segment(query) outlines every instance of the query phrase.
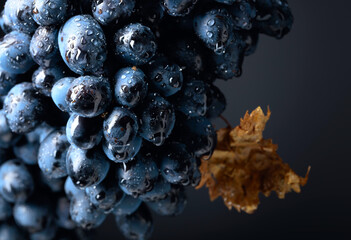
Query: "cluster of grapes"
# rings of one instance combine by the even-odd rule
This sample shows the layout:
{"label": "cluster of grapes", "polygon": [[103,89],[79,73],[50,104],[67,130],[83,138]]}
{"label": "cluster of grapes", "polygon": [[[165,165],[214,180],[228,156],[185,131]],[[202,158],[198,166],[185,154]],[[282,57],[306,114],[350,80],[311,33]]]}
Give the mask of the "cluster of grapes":
{"label": "cluster of grapes", "polygon": [[185,186],[197,186],[201,178],[198,168],[201,159],[209,158],[216,144],[216,133],[210,121],[224,111],[226,104],[225,97],[213,83],[217,78],[226,80],[240,76],[244,56],[254,53],[260,32],[280,39],[290,30],[293,19],[286,0],[81,0],[6,0],[0,18],[0,25],[5,35],[0,42],[0,92],[2,109],[0,115],[0,239],[67,239],[70,235],[74,240],[81,236],[85,240],[84,232],[77,232],[76,228],[91,229],[100,226],[108,214],[113,213],[116,217],[117,226],[127,239],[146,239],[152,234],[153,224],[150,208],[159,215],[172,216],[180,214],[186,205]]}

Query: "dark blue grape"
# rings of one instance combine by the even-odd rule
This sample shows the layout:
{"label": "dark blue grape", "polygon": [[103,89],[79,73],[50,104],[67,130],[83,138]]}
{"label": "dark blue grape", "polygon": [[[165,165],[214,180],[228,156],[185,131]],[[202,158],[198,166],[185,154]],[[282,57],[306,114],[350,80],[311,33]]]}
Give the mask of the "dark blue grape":
{"label": "dark blue grape", "polygon": [[169,15],[174,16],[184,16],[189,14],[194,7],[194,5],[199,1],[197,0],[163,0],[163,4]]}
{"label": "dark blue grape", "polygon": [[76,73],[81,75],[88,74],[95,74],[102,70],[103,65],[107,57],[106,42],[105,34],[95,19],[89,15],[78,15],[69,19],[60,29],[58,37],[58,43],[61,56],[64,61],[71,70]]}
{"label": "dark blue grape", "polygon": [[139,207],[142,202],[139,198],[136,198],[132,196],[125,194],[124,194],[122,198],[115,208],[113,213],[116,215],[129,215],[135,212]]}
{"label": "dark blue grape", "polygon": [[162,150],[161,157],[160,162],[161,160],[160,170],[164,178],[169,182],[173,184],[178,184],[189,185],[191,181],[192,174],[196,161],[193,155],[187,149],[185,144],[179,143],[174,142],[166,145]]}
{"label": "dark blue grape", "polygon": [[124,1],[116,0],[93,0],[92,3],[92,9],[93,15],[97,21],[103,25],[107,25],[112,23],[116,23],[120,20],[124,18],[129,17],[133,12],[136,2],[135,0],[122,0]]}
{"label": "dark blue grape", "polygon": [[153,143],[157,146],[162,145],[166,139],[171,133],[173,129],[175,121],[175,115],[173,107],[169,102],[159,95],[155,93],[151,93],[153,94],[149,94],[144,103],[144,105],[140,111],[139,115],[140,127],[140,134],[144,139]]}
{"label": "dark blue grape", "polygon": [[91,203],[95,205],[97,207],[104,210],[107,213],[111,212],[114,208],[121,200],[123,196],[123,192],[116,183],[118,179],[114,171],[113,171],[108,174],[108,175],[102,182],[95,186],[88,187],[84,190],[89,198]]}
{"label": "dark blue grape", "polygon": [[54,193],[58,193],[61,192],[64,186],[65,180],[65,178],[51,178],[46,175],[45,174],[41,172],[40,174],[40,178],[43,183]]}
{"label": "dark blue grape", "polygon": [[13,132],[18,133],[26,133],[31,131],[41,123],[43,119],[45,112],[44,98],[34,89],[31,83],[27,82],[23,82],[14,86],[9,92],[5,99],[4,104],[4,108],[8,125]]}
{"label": "dark blue grape", "polygon": [[208,119],[202,117],[198,117],[196,118],[190,119],[185,123],[186,127],[186,129],[190,130],[189,133],[190,137],[188,142],[194,151],[196,156],[201,157],[210,157],[212,154],[217,142],[217,137],[216,132],[211,123]]}
{"label": "dark blue grape", "polygon": [[125,108],[117,107],[113,109],[113,110],[103,124],[103,130],[104,136],[108,144],[112,145],[112,146],[121,148],[122,147],[130,145],[136,137],[139,127],[136,115],[131,111]]}
{"label": "dark blue grape", "polygon": [[33,233],[30,234],[30,240],[53,240],[55,237],[57,233],[58,229],[57,224],[53,221],[52,220],[48,226],[47,226],[41,231]]}
{"label": "dark blue grape", "polygon": [[61,111],[68,112],[70,111],[68,104],[66,102],[66,97],[71,84],[75,79],[74,77],[66,77],[57,81],[53,86],[51,90],[51,95],[52,99],[55,104]]}
{"label": "dark blue grape", "polygon": [[59,178],[67,176],[66,163],[66,156],[68,149],[70,145],[67,139],[66,134],[65,128],[61,128],[61,129],[54,131],[48,136],[44,139],[40,146],[38,154],[38,164],[40,168],[44,174],[51,178]]}
{"label": "dark blue grape", "polygon": [[4,14],[4,12],[3,10],[0,14],[0,27],[2,31],[6,34],[12,31],[13,30],[12,28],[12,24],[9,18],[10,17]]}
{"label": "dark blue grape", "polygon": [[77,148],[78,147],[71,146],[68,151],[67,156],[66,165],[68,174],[74,184],[78,187],[83,189],[87,187],[99,184],[106,176],[110,166],[109,162],[105,155],[102,153],[100,149],[93,149],[85,150]]}
{"label": "dark blue grape", "polygon": [[5,200],[12,203],[15,202],[23,202],[28,199],[28,198],[32,193],[34,189],[34,182],[32,177],[25,165],[17,159],[7,161],[1,165],[0,170],[0,193]]}
{"label": "dark blue grape", "polygon": [[253,21],[256,16],[256,10],[254,4],[249,0],[241,0],[243,1],[239,1],[230,7],[229,6],[229,11],[233,17],[234,27],[238,29],[251,30],[253,23]]}
{"label": "dark blue grape", "polygon": [[73,221],[79,226],[85,229],[91,229],[100,226],[105,219],[106,217],[102,209],[97,208],[95,205],[90,202],[89,197],[84,194],[80,195],[77,195],[72,198],[70,206],[70,214]]}
{"label": "dark blue grape", "polygon": [[51,91],[54,84],[59,80],[65,77],[66,71],[62,68],[60,66],[56,66],[54,67],[46,68],[40,67],[33,73],[32,80],[34,88],[40,92],[42,94],[48,97],[52,96],[51,95]]}
{"label": "dark blue grape", "polygon": [[143,194],[151,190],[155,181],[156,181],[159,175],[159,170],[155,161],[152,155],[145,154],[139,153],[133,160],[123,164],[119,169],[118,167],[117,173],[119,180],[119,185],[124,192],[129,195],[138,196],[139,194]]}
{"label": "dark blue grape", "polygon": [[31,38],[30,36],[24,33],[16,31],[12,31],[3,37],[0,42],[0,68],[4,71],[14,74],[22,74],[26,72],[34,65],[34,61],[33,61],[29,51],[30,42]]}
{"label": "dark blue grape", "polygon": [[69,0],[34,0],[32,8],[33,16],[34,21],[38,24],[44,26],[52,25],[56,25],[60,24],[71,14],[73,10]]}
{"label": "dark blue grape", "polygon": [[288,4],[286,0],[258,0],[256,4],[257,10],[257,14],[255,23],[255,27],[259,29],[260,32],[276,38],[280,39],[290,32],[294,19]]}
{"label": "dark blue grape", "polygon": [[225,80],[227,80],[232,79],[232,78],[241,76],[242,72],[242,67],[244,56],[245,51],[244,47],[244,43],[239,43],[240,39],[237,43],[233,43],[228,46],[226,52],[222,55],[213,55],[214,62],[215,64],[215,68],[214,72],[218,78]]}
{"label": "dark blue grape", "polygon": [[177,216],[181,214],[184,210],[187,203],[187,199],[185,193],[184,188],[178,187],[173,187],[171,191],[168,193],[166,198],[164,199],[152,202],[147,202],[148,207],[149,207],[155,212],[159,215],[164,216]]}
{"label": "dark blue grape", "polygon": [[147,1],[139,1],[134,10],[133,17],[137,19],[136,23],[137,22],[139,22],[143,24],[152,28],[153,27],[157,28],[159,25],[164,16],[164,11],[163,4],[158,0],[149,0]]}
{"label": "dark blue grape", "polygon": [[18,159],[21,159],[24,163],[29,165],[33,165],[37,164],[38,152],[40,143],[36,141],[34,142],[29,142],[27,138],[23,137],[13,148],[13,151],[15,155]]}
{"label": "dark blue grape", "polygon": [[54,220],[54,218],[50,204],[45,200],[37,198],[36,199],[23,203],[17,203],[14,207],[13,216],[18,226],[19,226],[31,233],[34,233],[42,231],[49,226]]}
{"label": "dark blue grape", "polygon": [[127,63],[135,65],[142,65],[146,63],[151,60],[154,56],[156,52],[157,46],[155,37],[153,33],[149,28],[138,23],[130,24],[119,30],[117,32],[114,39],[115,45],[115,54]]}
{"label": "dark blue grape", "polygon": [[11,217],[12,215],[12,207],[10,203],[8,202],[0,195],[0,221],[4,221]]}
{"label": "dark blue grape", "polygon": [[71,200],[74,196],[82,194],[85,194],[85,192],[86,191],[82,190],[75,185],[70,177],[67,177],[64,186],[64,191],[68,199]]}
{"label": "dark blue grape", "polygon": [[6,115],[4,110],[0,110],[0,148],[8,148],[12,146],[17,142],[20,140],[20,136],[15,133],[12,132],[7,122]]}
{"label": "dark blue grape", "polygon": [[0,240],[23,240],[28,239],[24,236],[26,235],[15,225],[4,223],[3,223],[1,224],[0,225]]}
{"label": "dark blue grape", "polygon": [[231,16],[226,9],[214,9],[210,11],[198,16],[194,20],[194,29],[198,37],[205,43],[207,47],[211,49],[217,54],[223,54],[228,46],[232,40],[233,36],[233,20]]}
{"label": "dark blue grape", "polygon": [[59,227],[66,229],[73,229],[77,226],[76,225],[72,219],[71,220],[70,211],[70,202],[67,198],[63,197],[62,197],[57,200],[56,211],[56,221]]}
{"label": "dark blue grape", "polygon": [[154,184],[152,190],[138,196],[143,201],[147,202],[148,201],[157,201],[166,198],[167,194],[171,191],[171,184],[165,180],[161,175],[156,182]]}
{"label": "dark blue grape", "polygon": [[135,67],[127,67],[129,68],[124,68],[120,70],[116,73],[115,78],[116,83],[114,91],[116,100],[118,103],[127,107],[134,107],[146,97],[148,91],[148,87],[145,75],[143,71]]}
{"label": "dark blue grape", "polygon": [[41,124],[32,131],[26,134],[26,137],[29,142],[37,142],[41,143],[51,132],[55,130],[55,127],[53,127],[44,122],[44,123]]}
{"label": "dark blue grape", "polygon": [[205,57],[204,53],[197,42],[193,40],[187,39],[180,39],[180,40],[169,46],[170,52],[168,53],[174,61],[178,63],[182,70],[184,76],[197,76],[201,74],[205,69]]}
{"label": "dark blue grape", "polygon": [[18,79],[17,75],[9,73],[5,71],[0,68],[0,96],[5,96],[13,86],[17,83],[17,79]]}
{"label": "dark blue grape", "polygon": [[4,14],[10,22],[13,29],[19,31],[30,34],[34,32],[37,27],[37,26],[33,18],[32,7],[33,0],[7,0],[5,3],[4,10]]}
{"label": "dark blue grape", "polygon": [[256,0],[256,3],[255,4],[258,9],[260,9],[260,11],[264,11],[263,10],[267,12],[272,9],[273,9],[275,0]]}
{"label": "dark blue grape", "polygon": [[100,77],[87,76],[83,76],[75,79],[71,84],[68,90],[66,97],[66,103],[71,111],[83,117],[95,117],[105,112],[108,108],[112,98],[111,88],[108,79]]}
{"label": "dark blue grape", "polygon": [[171,62],[164,57],[159,57],[149,63],[148,74],[150,81],[149,81],[155,90],[163,95],[163,96],[168,97],[178,92],[182,88],[183,82],[183,78],[182,69],[178,65]]}
{"label": "dark blue grape", "polygon": [[241,1],[239,0],[214,0],[217,2],[226,4],[231,5],[234,3]]}
{"label": "dark blue grape", "polygon": [[257,47],[259,38],[259,34],[258,31],[248,31],[250,32],[246,32],[243,34],[243,38],[245,42],[244,53],[245,51],[245,56],[248,56],[254,53]]}
{"label": "dark blue grape", "polygon": [[149,210],[146,205],[142,205],[138,208],[139,209],[130,215],[118,215],[116,216],[116,220],[117,226],[121,232],[127,239],[140,240],[145,240],[150,238],[153,231],[153,222],[151,214]]}
{"label": "dark blue grape", "polygon": [[175,105],[177,109],[185,114],[190,117],[203,116],[206,114],[208,108],[207,103],[207,85],[203,81],[197,80],[191,80],[193,81],[186,82],[183,87],[183,91],[180,92],[176,97],[174,101]]}
{"label": "dark blue grape", "polygon": [[84,149],[91,149],[99,144],[103,136],[102,131],[102,118],[98,117],[94,118],[85,118],[80,116],[76,114],[72,114],[69,119],[66,126],[66,132],[68,141],[73,145],[79,148]]}
{"label": "dark blue grape", "polygon": [[226,99],[224,95],[220,90],[219,88],[214,85],[208,85],[207,88],[207,106],[206,117],[212,119],[219,117],[224,111],[226,107],[227,104]]}
{"label": "dark blue grape", "polygon": [[[210,157],[212,154],[217,142],[217,137],[216,132],[211,123],[207,118],[203,117],[198,117],[186,119],[179,115],[178,118],[184,118],[178,121],[175,130],[178,139],[188,147],[188,149],[195,153],[196,157]],[[185,135],[181,133],[188,133]]]}
{"label": "dark blue grape", "polygon": [[103,149],[107,157],[111,160],[117,163],[121,163],[126,162],[134,158],[139,151],[142,145],[142,138],[138,136],[137,136],[129,143],[130,144],[117,146],[113,144],[111,144],[105,141],[103,143]]}
{"label": "dark blue grape", "polygon": [[198,168],[198,167],[197,163],[196,166],[193,167],[193,171],[191,179],[191,186],[195,187],[198,186],[201,180],[202,175],[201,174],[201,173]]}
{"label": "dark blue grape", "polygon": [[48,26],[39,26],[32,37],[30,44],[30,53],[34,61],[42,67],[46,67],[55,66],[58,62],[62,61],[59,53],[58,42],[58,30],[56,27]]}

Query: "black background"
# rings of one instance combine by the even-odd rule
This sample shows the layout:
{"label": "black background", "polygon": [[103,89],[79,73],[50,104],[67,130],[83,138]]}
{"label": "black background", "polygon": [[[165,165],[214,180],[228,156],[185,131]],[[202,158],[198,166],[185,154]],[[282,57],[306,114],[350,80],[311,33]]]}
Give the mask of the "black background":
{"label": "black background", "polygon": [[[265,36],[261,37],[257,52],[245,60],[243,77],[229,82],[218,82],[218,86],[223,90],[227,98],[228,106],[224,116],[236,125],[247,109],[252,110],[261,105],[265,110],[268,104],[272,112],[271,119],[268,123],[264,136],[273,139],[279,146],[278,154],[300,175],[304,175],[309,164],[312,168],[309,181],[300,194],[289,193],[284,200],[278,200],[274,193],[270,198],[261,197],[261,203],[257,212],[251,215],[227,210],[220,198],[211,203],[206,189],[188,191],[188,206],[182,215],[175,218],[155,217],[155,229],[152,239],[184,240],[197,239],[287,239],[351,239],[350,175],[351,159],[350,155],[351,131],[351,93],[350,60],[351,0],[289,0],[295,19],[293,31],[280,41]],[[99,239],[121,239],[114,222],[112,218],[99,231]],[[216,122],[218,127],[222,122]]]}
{"label": "black background", "polygon": [[[350,33],[351,27],[351,0],[289,0],[295,19],[293,31],[280,41],[262,35],[256,53],[245,60],[243,77],[232,81],[217,83],[227,97],[228,105],[224,116],[236,126],[246,110],[250,111],[261,105],[265,109],[269,105],[272,112],[271,118],[263,135],[279,145],[278,153],[299,175],[304,175],[308,166],[312,167],[309,181],[300,194],[289,193],[284,200],[279,200],[274,194],[268,198],[261,197],[261,203],[258,210],[252,215],[227,210],[220,198],[211,203],[206,189],[188,191],[188,204],[184,213],[177,218],[155,216],[155,229],[152,240],[225,239],[256,239],[260,238],[279,239],[350,239],[351,232],[350,181],[351,156],[350,158],[351,128],[351,79],[350,75],[351,63]],[[98,230],[97,239],[122,239],[112,217]],[[220,127],[225,126],[218,120],[215,126]]]}

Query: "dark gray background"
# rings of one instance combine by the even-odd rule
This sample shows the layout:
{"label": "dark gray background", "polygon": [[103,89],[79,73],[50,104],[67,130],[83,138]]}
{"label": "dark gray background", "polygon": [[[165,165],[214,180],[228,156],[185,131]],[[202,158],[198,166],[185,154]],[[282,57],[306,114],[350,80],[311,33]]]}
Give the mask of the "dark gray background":
{"label": "dark gray background", "polygon": [[[188,191],[188,206],[182,215],[175,218],[155,217],[155,230],[152,239],[182,240],[193,239],[256,239],[260,238],[281,239],[314,239],[327,237],[334,239],[349,239],[351,226],[350,216],[351,212],[350,174],[351,160],[350,156],[351,130],[351,106],[350,60],[351,0],[289,0],[295,19],[292,32],[280,41],[262,36],[256,53],[245,60],[243,77],[229,82],[221,82],[217,84],[224,92],[227,98],[228,106],[224,116],[236,125],[246,110],[252,110],[260,105],[265,109],[268,104],[273,112],[264,135],[279,145],[278,153],[299,175],[304,175],[308,165],[312,166],[309,183],[302,190],[301,194],[291,193],[287,195],[285,200],[279,200],[274,194],[267,199],[262,197],[258,211],[251,215],[227,210],[220,198],[211,204],[206,189]],[[99,239],[121,239],[111,218],[99,231]]]}

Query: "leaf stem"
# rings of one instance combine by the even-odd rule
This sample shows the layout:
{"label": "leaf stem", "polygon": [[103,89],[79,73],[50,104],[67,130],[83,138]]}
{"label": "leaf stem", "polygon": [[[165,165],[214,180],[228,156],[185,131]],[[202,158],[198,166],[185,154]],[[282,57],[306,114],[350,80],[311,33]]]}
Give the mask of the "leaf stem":
{"label": "leaf stem", "polygon": [[228,120],[222,115],[218,116],[226,123],[228,128],[232,128],[232,127]]}

